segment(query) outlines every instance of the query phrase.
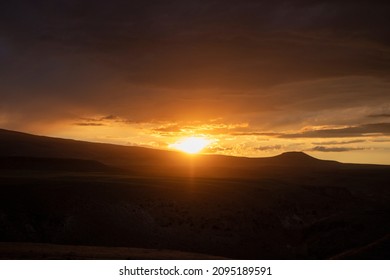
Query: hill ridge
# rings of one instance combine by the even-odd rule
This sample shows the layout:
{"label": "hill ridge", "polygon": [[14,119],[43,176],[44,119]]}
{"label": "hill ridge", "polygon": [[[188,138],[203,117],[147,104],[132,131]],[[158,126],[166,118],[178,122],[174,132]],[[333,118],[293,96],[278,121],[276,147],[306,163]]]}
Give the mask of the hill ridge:
{"label": "hill ridge", "polygon": [[[16,131],[0,128],[0,141],[3,141],[2,136],[21,136],[32,137],[38,140],[39,139],[53,141],[69,141],[69,143],[80,144],[102,145],[107,146],[127,148],[134,148],[138,149],[156,151],[166,153],[166,152],[170,153],[174,153],[176,154],[181,152],[153,148],[137,146],[132,146],[116,144],[99,142],[93,142],[82,140],[73,139],[48,136]],[[275,156],[269,157],[256,157],[253,159],[284,158],[308,158],[317,160],[321,161],[321,160],[313,157],[301,151],[288,151],[290,152],[285,152]],[[243,158],[247,157],[233,156],[224,156],[226,157]],[[202,154],[203,156],[209,154]],[[3,135],[7,133],[9,135]]]}
{"label": "hill ridge", "polygon": [[[277,166],[288,166],[297,165],[302,167],[313,168],[333,166],[346,166],[359,165],[355,164],[340,163],[336,161],[319,159],[300,151],[291,151],[270,157],[239,157],[227,155],[209,154],[201,154],[195,157],[190,157],[186,154],[176,151],[167,150],[135,146],[129,146],[107,143],[90,142],[81,140],[70,139],[39,135],[22,132],[3,129],[0,128],[0,157],[12,156],[54,158],[68,158],[98,161],[105,165],[123,168],[132,168],[135,166],[152,166],[165,168],[171,166],[188,166],[188,162],[190,158],[194,158],[194,162],[204,165],[204,168],[222,166],[236,169],[249,168],[254,169],[264,165]],[[372,166],[368,164],[361,164],[361,166]]]}

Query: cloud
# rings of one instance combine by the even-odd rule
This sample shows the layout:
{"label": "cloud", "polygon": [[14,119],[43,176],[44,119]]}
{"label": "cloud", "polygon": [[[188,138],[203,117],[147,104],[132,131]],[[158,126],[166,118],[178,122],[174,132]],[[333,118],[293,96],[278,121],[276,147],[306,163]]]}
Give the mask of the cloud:
{"label": "cloud", "polygon": [[[350,126],[339,128],[305,128],[304,131],[299,132],[295,133],[275,132],[258,132],[254,131],[242,132],[233,132],[232,135],[239,136],[266,136],[270,137],[290,139],[309,138],[334,138],[367,137],[374,137],[385,136],[390,135],[390,123],[374,123],[370,124],[366,124],[362,125]],[[340,141],[327,141],[313,142],[313,144],[320,145],[343,145],[357,143],[361,143],[366,142],[366,140],[360,139],[352,139],[354,140]]]}
{"label": "cloud", "polygon": [[372,135],[375,136],[379,136],[390,135],[390,123],[375,123],[371,124],[366,124],[357,126],[353,126],[344,128],[332,129],[326,129],[310,130],[298,133],[288,134],[282,134],[279,138],[327,138],[350,137],[364,137]]}
{"label": "cloud", "polygon": [[[0,37],[0,72],[1,112],[6,115],[1,121],[4,126],[22,130],[32,123],[37,123],[35,132],[51,123],[63,123],[81,126],[125,126],[144,127],[151,137],[168,137],[182,133],[197,133],[217,136],[226,135],[247,140],[251,136],[292,139],[297,138],[317,138],[362,137],[368,135],[390,135],[387,123],[365,124],[368,116],[373,121],[388,117],[389,93],[390,29],[389,4],[377,1],[285,1],[225,0],[205,1],[197,0],[141,1],[97,0],[37,1],[20,0],[5,2],[0,10],[0,22],[2,29]],[[344,127],[336,129],[331,128],[313,129],[324,125]],[[209,122],[214,118],[222,119],[221,124]],[[343,145],[348,143],[321,144],[317,145]],[[79,116],[94,116],[80,120]]]}
{"label": "cloud", "polygon": [[[310,79],[289,83],[282,83],[270,89],[272,92],[271,100],[275,99],[274,104],[278,103],[278,107],[288,110],[316,111],[316,115],[329,113],[333,114],[338,112],[334,110],[343,110],[351,108],[357,111],[364,117],[368,109],[382,107],[390,102],[390,96],[387,94],[390,83],[388,79],[369,75],[350,75],[345,75],[330,77],[326,77],[319,79]],[[349,118],[352,116],[341,116],[336,117]],[[289,99],[282,99],[288,95]]]}
{"label": "cloud", "polygon": [[168,124],[170,125],[161,126],[157,128],[154,128],[153,131],[157,132],[170,133],[174,133],[181,132],[181,131],[183,127],[176,124]]}
{"label": "cloud", "polygon": [[362,140],[356,139],[357,140],[341,141],[333,141],[317,142],[313,142],[313,144],[318,145],[344,145],[356,143],[362,143],[366,142],[366,140]]}
{"label": "cloud", "polygon": [[104,124],[100,123],[86,122],[82,122],[80,123],[76,123],[73,125],[80,126],[104,126]]}
{"label": "cloud", "polygon": [[273,137],[277,137],[283,134],[279,133],[269,132],[261,132],[249,131],[247,132],[235,132],[231,133],[231,135],[240,136],[264,136]]}
{"label": "cloud", "polygon": [[390,114],[372,114],[367,116],[370,118],[390,118]]}
{"label": "cloud", "polygon": [[201,152],[208,153],[219,153],[224,152],[233,151],[233,148],[231,147],[226,147],[214,146],[210,146],[212,147],[207,147]]}
{"label": "cloud", "polygon": [[222,135],[232,135],[238,131],[246,130],[249,124],[245,123],[224,123],[223,120],[217,119],[219,120],[209,120],[202,122],[198,121],[192,122],[187,122],[183,121],[176,123],[164,123],[164,124],[152,129],[152,131],[158,134],[174,134],[176,135],[181,134],[185,135],[190,134],[213,135],[213,136]]}
{"label": "cloud", "polygon": [[370,141],[372,142],[383,143],[390,142],[390,139],[371,139]]}
{"label": "cloud", "polygon": [[[112,77],[120,77],[128,83],[136,85],[180,89],[196,88],[253,89],[261,87],[317,79],[370,74],[373,67],[379,75],[389,72],[383,61],[388,59],[387,37],[385,5],[370,4],[370,15],[367,21],[366,6],[359,2],[349,5],[332,1],[305,1],[299,4],[276,1],[265,3],[254,1],[212,1],[208,3],[201,1],[170,1],[163,3],[156,1],[145,3],[130,1],[113,1],[109,5],[103,0],[89,1],[44,1],[39,5],[26,0],[20,0],[19,4],[9,3],[0,11],[2,25],[15,57],[22,55],[18,63],[14,62],[10,70],[20,70],[20,61],[25,62],[23,76],[36,84],[49,77],[58,84],[66,76],[80,82],[91,78],[97,83]],[[29,54],[23,51],[25,43],[29,43]],[[356,36],[344,36],[350,32]],[[60,85],[72,85],[63,81]],[[370,25],[362,24],[369,21]]]}
{"label": "cloud", "polygon": [[129,125],[134,124],[138,124],[139,122],[124,118],[114,115],[105,115],[107,116],[89,117],[84,117],[78,118],[80,121],[74,124],[76,125],[83,126],[108,126],[117,123],[121,124],[120,123]]}
{"label": "cloud", "polygon": [[255,147],[254,150],[261,151],[271,151],[278,150],[282,149],[282,145],[269,145],[267,146],[263,146]]}
{"label": "cloud", "polygon": [[329,147],[321,146],[317,146],[313,148],[308,151],[325,152],[346,152],[351,151],[364,150],[367,148],[358,148],[340,147]]}
{"label": "cloud", "polygon": [[114,115],[108,115],[106,116],[105,116],[99,119],[102,121],[105,120],[117,120],[120,118]]}

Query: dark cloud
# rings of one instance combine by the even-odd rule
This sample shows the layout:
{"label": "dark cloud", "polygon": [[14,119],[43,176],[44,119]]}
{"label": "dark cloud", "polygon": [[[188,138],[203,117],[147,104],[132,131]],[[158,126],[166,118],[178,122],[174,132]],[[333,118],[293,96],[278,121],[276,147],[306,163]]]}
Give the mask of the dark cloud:
{"label": "dark cloud", "polygon": [[75,123],[75,125],[80,126],[104,126],[104,124],[100,123],[84,122],[80,122],[82,123]]}
{"label": "dark cloud", "polygon": [[372,139],[371,142],[383,143],[390,142],[390,139]]}
{"label": "dark cloud", "polygon": [[258,132],[254,132],[248,131],[250,132],[235,132],[231,133],[231,135],[240,136],[262,136],[277,137],[281,135],[280,133],[276,133]]}
{"label": "dark cloud", "polygon": [[356,148],[338,147],[329,147],[321,146],[317,146],[313,148],[308,151],[326,152],[346,152],[350,151],[365,150],[365,148]]}
{"label": "dark cloud", "polygon": [[84,118],[85,120],[99,122],[109,121],[120,122],[131,122],[130,120],[124,119],[118,116],[114,115],[106,115],[106,116],[94,118]]}
{"label": "dark cloud", "polygon": [[372,140],[371,141],[371,142],[380,143],[385,143],[390,142],[390,139],[374,139]]}
{"label": "dark cloud", "polygon": [[370,118],[390,118],[390,114],[372,114],[367,116]]}
{"label": "dark cloud", "polygon": [[272,150],[270,151],[278,150],[282,149],[282,145],[267,145],[269,146],[265,146],[255,147],[254,150],[261,151],[268,151]]}
{"label": "dark cloud", "polygon": [[344,128],[332,129],[326,129],[312,130],[299,133],[291,134],[283,134],[278,137],[285,138],[327,138],[350,137],[360,137],[374,135],[390,135],[390,123],[376,123],[374,124],[367,124],[363,125]]}
{"label": "dark cloud", "polygon": [[[1,109],[14,123],[3,121],[6,125],[20,128],[27,122],[46,122],[64,118],[73,119],[82,111],[87,115],[106,116],[99,119],[84,120],[79,123],[123,122],[128,124],[160,120],[170,123],[192,120],[207,120],[220,117],[233,123],[240,121],[251,123],[251,128],[245,129],[216,128],[208,133],[238,135],[278,136],[286,138],[315,137],[351,137],[371,133],[389,134],[385,124],[360,126],[361,120],[372,112],[387,112],[390,97],[388,93],[390,72],[390,17],[390,2],[376,1],[295,1],[217,0],[205,1],[197,0],[137,1],[115,0],[109,2],[100,0],[13,0],[0,3],[0,75]],[[341,130],[324,130],[280,135],[279,131],[296,130],[313,125],[347,125],[351,127]],[[177,132],[181,128],[172,126],[157,128],[162,132]]]}
{"label": "dark cloud", "polygon": [[317,142],[313,142],[313,144],[318,145],[344,145],[356,143],[362,143],[366,142],[366,140],[362,140],[356,139],[357,140],[343,141],[331,141]]}
{"label": "dark cloud", "polygon": [[103,117],[99,120],[117,120],[120,118],[114,115],[108,115]]}
{"label": "dark cloud", "polygon": [[[20,51],[24,54],[45,57],[50,53],[58,58],[58,54],[67,55],[78,61],[78,55],[88,54],[91,60],[116,71],[127,81],[137,84],[170,87],[208,87],[251,88],[300,80],[347,75],[359,75],[367,73],[387,74],[389,57],[388,52],[381,50],[388,47],[387,39],[390,32],[386,27],[390,25],[387,15],[389,3],[317,1],[299,1],[294,3],[282,1],[163,1],[111,1],[34,1],[22,0],[3,4],[0,17],[6,39],[16,52]],[[65,69],[62,61],[42,61],[45,66],[41,71],[46,75],[55,68]],[[69,66],[77,73],[79,69]],[[86,61],[79,66],[90,63]]]}
{"label": "dark cloud", "polygon": [[138,122],[128,119],[122,118],[118,116],[114,115],[105,115],[107,116],[97,117],[87,117],[79,118],[80,122],[75,123],[75,125],[84,126],[104,126],[109,125],[112,123],[134,124]]}

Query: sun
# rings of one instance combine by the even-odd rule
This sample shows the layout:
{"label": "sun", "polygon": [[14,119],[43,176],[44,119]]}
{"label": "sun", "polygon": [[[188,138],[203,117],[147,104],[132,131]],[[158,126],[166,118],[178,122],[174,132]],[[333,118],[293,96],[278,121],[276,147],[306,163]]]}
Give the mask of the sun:
{"label": "sun", "polygon": [[203,137],[189,137],[180,140],[173,144],[169,145],[170,148],[173,148],[190,154],[194,154],[198,153],[214,141]]}

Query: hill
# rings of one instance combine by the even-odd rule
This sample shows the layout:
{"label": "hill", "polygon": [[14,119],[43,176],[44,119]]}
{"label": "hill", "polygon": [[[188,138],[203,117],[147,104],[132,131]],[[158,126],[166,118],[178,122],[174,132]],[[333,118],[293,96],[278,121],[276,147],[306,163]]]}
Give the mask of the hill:
{"label": "hill", "polygon": [[[83,160],[85,164],[93,162],[119,168],[124,168],[133,173],[148,173],[156,175],[184,176],[231,177],[255,177],[262,173],[280,171],[282,167],[288,168],[292,165],[304,167],[308,170],[340,165],[336,162],[327,161],[316,159],[302,152],[289,152],[278,156],[266,158],[245,158],[217,155],[205,155],[189,156],[180,152],[160,150],[138,147],[96,143],[40,136],[5,130],[0,130],[0,158],[3,158],[1,166],[10,158],[21,161],[23,157],[27,163],[27,158],[33,159],[37,162],[37,158],[55,159],[74,159]],[[61,164],[57,161],[57,165],[66,164],[63,160]],[[40,164],[45,163],[40,159]]]}
{"label": "hill", "polygon": [[11,170],[32,170],[53,171],[96,172],[106,172],[118,170],[118,169],[107,166],[97,161],[92,160],[88,160],[65,158],[55,158],[33,157],[13,157],[10,156],[6,157],[0,157],[0,169]]}
{"label": "hill", "polygon": [[337,162],[320,160],[300,152],[292,152],[269,158],[244,158],[212,155],[190,156],[176,152],[78,141],[38,136],[4,130],[0,130],[0,243],[0,258],[69,258],[69,251],[74,258],[95,258],[99,248],[109,247],[101,257],[114,258],[144,258],[131,248],[143,248],[155,258],[172,258],[170,254],[164,255],[157,252],[192,252],[174,255],[178,258],[188,258],[193,252],[197,257],[219,256],[230,258],[257,259],[389,258],[388,240],[382,239],[390,233],[390,209],[390,166],[342,164]]}

